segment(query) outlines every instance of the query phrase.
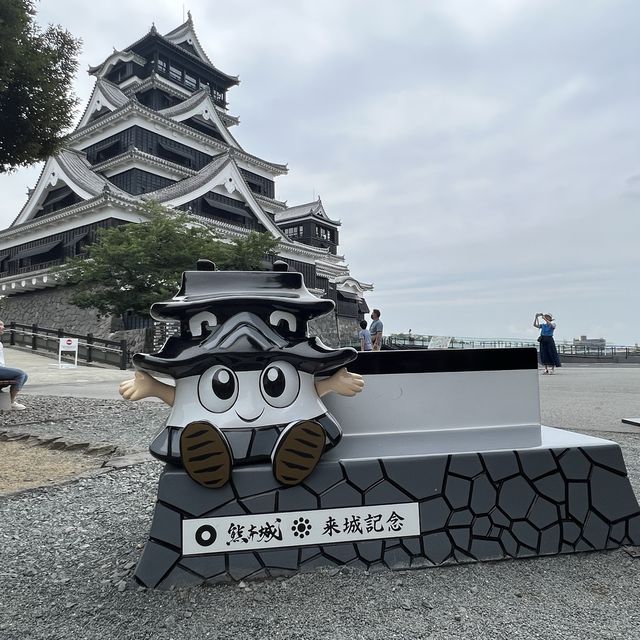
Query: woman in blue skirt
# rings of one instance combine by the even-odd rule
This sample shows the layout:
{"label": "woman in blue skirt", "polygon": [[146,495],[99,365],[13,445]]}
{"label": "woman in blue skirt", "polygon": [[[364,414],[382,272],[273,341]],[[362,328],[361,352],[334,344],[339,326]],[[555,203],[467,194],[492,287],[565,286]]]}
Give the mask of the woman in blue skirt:
{"label": "woman in blue skirt", "polygon": [[538,341],[540,344],[540,359],[541,363],[545,368],[544,374],[553,374],[555,367],[560,367],[561,365],[553,336],[556,327],[551,314],[547,314],[537,313],[533,323],[535,327],[540,329],[540,334]]}

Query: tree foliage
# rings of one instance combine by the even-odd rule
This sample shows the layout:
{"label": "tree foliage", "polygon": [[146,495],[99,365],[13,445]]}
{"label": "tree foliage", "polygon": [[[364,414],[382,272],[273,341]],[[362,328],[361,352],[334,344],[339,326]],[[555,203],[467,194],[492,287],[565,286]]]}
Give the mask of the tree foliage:
{"label": "tree foliage", "polygon": [[211,230],[196,222],[187,214],[171,212],[156,203],[147,203],[141,207],[141,213],[148,221],[122,225],[100,230],[97,242],[89,246],[87,259],[78,257],[70,260],[56,272],[68,283],[76,285],[70,301],[81,308],[96,308],[101,315],[121,315],[130,310],[140,315],[147,315],[152,303],[171,298],[177,291],[183,271],[194,269],[197,259],[204,258],[214,261],[220,270],[258,270],[264,267],[265,256],[275,252],[278,240],[268,234],[252,232],[245,238],[235,239],[230,243],[221,241]]}
{"label": "tree foliage", "polygon": [[43,32],[34,22],[35,11],[34,0],[0,0],[0,173],[8,172],[20,166],[25,166],[44,159],[58,151],[62,143],[64,131],[72,124],[74,107],[77,101],[71,90],[71,83],[77,68],[77,56],[81,42],[60,26],[49,25]]}

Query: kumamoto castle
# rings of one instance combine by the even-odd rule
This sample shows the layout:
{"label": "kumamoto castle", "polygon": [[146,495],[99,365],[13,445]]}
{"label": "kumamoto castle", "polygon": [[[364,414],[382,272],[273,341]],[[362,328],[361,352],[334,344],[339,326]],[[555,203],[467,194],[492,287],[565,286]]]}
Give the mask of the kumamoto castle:
{"label": "kumamoto castle", "polygon": [[190,14],[185,23],[163,36],[154,28],[130,46],[112,53],[102,63],[89,69],[97,81],[82,117],[59,154],[48,159],[22,210],[7,229],[0,232],[0,290],[3,320],[57,328],[105,337],[123,325],[69,304],[70,287],[60,285],[50,271],[68,258],[86,255],[86,247],[95,240],[98,229],[141,221],[140,206],[147,199],[171,208],[188,212],[227,239],[243,237],[253,230],[269,233],[280,240],[278,257],[303,274],[307,287],[316,295],[336,302],[335,314],[320,319],[315,329],[329,344],[356,336],[358,322],[368,310],[363,294],[372,287],[352,277],[343,256],[338,254],[340,222],[328,216],[320,199],[292,206],[276,198],[275,178],[288,172],[287,166],[260,158],[243,149],[230,131],[240,120],[227,110],[227,91],[240,81],[216,68],[200,45]]}

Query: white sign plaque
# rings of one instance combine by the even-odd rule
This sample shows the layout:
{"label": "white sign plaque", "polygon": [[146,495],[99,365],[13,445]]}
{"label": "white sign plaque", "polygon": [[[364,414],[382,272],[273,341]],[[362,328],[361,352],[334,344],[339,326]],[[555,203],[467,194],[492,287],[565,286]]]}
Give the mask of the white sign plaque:
{"label": "white sign plaque", "polygon": [[182,526],[183,540],[183,555],[211,554],[237,551],[363,541],[367,540],[415,536],[420,535],[419,503],[400,503],[396,504],[302,511],[190,519],[185,519]]}
{"label": "white sign plaque", "polygon": [[428,349],[445,349],[449,348],[452,338],[448,336],[432,336],[428,345]]}
{"label": "white sign plaque", "polygon": [[78,338],[60,338],[59,342],[60,344],[60,351],[78,351]]}
{"label": "white sign plaque", "polygon": [[78,338],[63,337],[59,339],[59,359],[58,364],[59,368],[63,368],[62,359],[62,352],[73,352],[75,357],[75,363],[76,364],[72,365],[77,367],[78,351]]}

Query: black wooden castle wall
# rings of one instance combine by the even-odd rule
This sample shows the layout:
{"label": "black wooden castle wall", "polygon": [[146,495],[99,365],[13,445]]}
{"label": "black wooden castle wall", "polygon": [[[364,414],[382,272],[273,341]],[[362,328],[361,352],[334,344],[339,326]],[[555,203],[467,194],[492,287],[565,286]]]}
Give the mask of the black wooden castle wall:
{"label": "black wooden castle wall", "polygon": [[110,182],[119,188],[133,195],[138,195],[154,191],[174,183],[176,181],[136,168],[134,168],[112,176],[108,178]]}
{"label": "black wooden castle wall", "polygon": [[195,50],[186,46],[175,45],[153,34],[149,34],[132,47],[133,51],[147,60],[146,64],[140,65],[134,61],[123,61],[116,64],[106,77],[109,81],[119,84],[134,76],[142,80],[150,76],[154,72],[191,91],[195,91],[205,86],[209,87],[214,102],[226,109],[226,90],[238,81],[230,80],[217,70],[194,56]]}
{"label": "black wooden castle wall", "polygon": [[[97,237],[97,231],[102,228],[108,228],[124,224],[124,221],[111,218],[103,221],[77,227],[71,230],[55,234],[19,245],[12,247],[4,252],[0,253],[0,277],[4,277],[26,273],[62,264],[66,258],[85,254],[85,247],[95,241]],[[27,253],[31,254],[22,258],[18,256]]]}
{"label": "black wooden castle wall", "polygon": [[[134,148],[157,157],[168,160],[185,167],[198,171],[210,162],[213,157],[176,141],[138,126],[134,126],[87,147],[83,150],[86,154],[89,162],[95,164],[108,160]],[[244,169],[239,169],[253,192],[271,198],[275,198],[275,186],[274,181]]]}
{"label": "black wooden castle wall", "polygon": [[175,163],[197,171],[201,169],[212,160],[212,156],[204,153],[168,138],[138,126],[133,126],[90,146],[83,149],[87,156],[88,161],[92,164],[96,164],[117,156],[134,148],[157,157],[169,160]]}

